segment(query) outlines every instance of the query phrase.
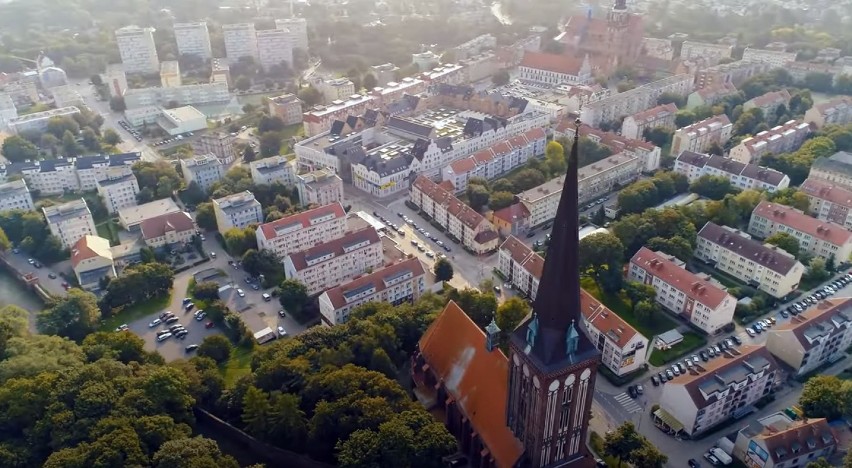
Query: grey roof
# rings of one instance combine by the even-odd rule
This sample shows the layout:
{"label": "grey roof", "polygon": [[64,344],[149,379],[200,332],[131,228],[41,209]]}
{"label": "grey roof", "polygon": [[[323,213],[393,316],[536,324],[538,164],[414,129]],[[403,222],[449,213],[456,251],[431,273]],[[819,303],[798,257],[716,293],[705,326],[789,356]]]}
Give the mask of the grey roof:
{"label": "grey roof", "polygon": [[333,135],[341,135],[343,131],[345,124],[345,122],[341,120],[335,120],[332,124],[331,128],[330,129],[330,134]]}
{"label": "grey roof", "polygon": [[83,169],[89,169],[93,168],[95,164],[103,164],[108,163],[109,166],[119,166],[131,164],[141,159],[141,152],[132,152],[130,153],[125,153],[106,155],[101,155],[82,157],[76,158],[75,166],[78,170]]}
{"label": "grey roof", "polygon": [[43,208],[43,212],[49,224],[55,224],[64,222],[64,221],[86,215],[91,216],[89,209],[84,199],[82,199],[72,201],[62,204]]}
{"label": "grey roof", "polygon": [[377,123],[379,115],[379,110],[375,109],[367,109],[364,113],[362,117],[365,123],[365,126],[369,127],[373,127]]}
{"label": "grey roof", "polygon": [[842,173],[845,175],[852,175],[852,153],[840,151],[831,156],[819,158],[813,162],[812,167],[829,172],[837,172]]}
{"label": "grey roof", "polygon": [[741,171],[740,175],[776,186],[780,184],[786,176],[785,174],[775,170],[753,164],[749,164]]}
{"label": "grey roof", "polygon": [[5,166],[0,166],[0,172],[6,173],[6,176],[13,174],[19,174],[25,171],[38,170],[43,173],[56,171],[55,170],[60,167],[68,167],[74,165],[74,159],[58,158],[56,159],[50,159],[35,161],[28,161],[12,163]]}
{"label": "grey roof", "polygon": [[440,137],[434,140],[435,143],[439,149],[443,152],[449,151],[453,149],[453,142],[452,137],[447,136],[443,137]]}
{"label": "grey roof", "polygon": [[746,166],[746,164],[740,162],[732,159],[719,156],[714,157],[712,156],[707,160],[706,165],[733,174],[740,174]]}
{"label": "grey roof", "polygon": [[708,221],[698,234],[698,236],[737,254],[777,273],[785,275],[798,263],[794,257],[787,255],[782,251],[774,249],[759,242],[743,236],[737,232]]}
{"label": "grey roof", "polygon": [[713,378],[707,379],[700,383],[698,387],[707,394],[723,390],[732,384],[747,381],[749,375],[759,372],[772,364],[764,357],[757,354],[753,354],[741,361],[732,365],[724,367],[713,374]]}
{"label": "grey roof", "polygon": [[121,183],[126,182],[132,179],[135,180],[135,176],[131,173],[122,176],[104,179],[96,182],[98,186],[107,186],[116,185]]}
{"label": "grey roof", "polygon": [[370,171],[378,173],[382,177],[405,171],[409,169],[413,160],[413,156],[409,154],[405,155],[401,155],[390,159],[385,159],[378,155],[365,155],[359,160],[352,159],[352,163],[359,163],[367,167]]}
{"label": "grey roof", "polygon": [[707,166],[734,175],[738,175],[767,183],[776,186],[782,183],[786,175],[778,171],[754,164],[746,164],[732,159],[717,155],[710,155],[692,152],[693,151],[683,151],[677,158],[678,161],[697,167],[703,167]]}
{"label": "grey roof", "polygon": [[18,180],[0,184],[0,197],[6,197],[11,196],[17,194],[30,194],[24,179],[20,179]]}
{"label": "grey roof", "polygon": [[236,211],[242,210],[248,205],[255,205],[259,206],[260,204],[256,199],[252,192],[246,190],[246,191],[233,194],[223,197],[214,200],[214,203],[218,205],[221,210],[225,212]]}
{"label": "grey roof", "polygon": [[432,126],[422,124],[398,117],[390,117],[386,125],[388,128],[397,129],[401,131],[409,133],[425,138],[429,138],[434,129]]}
{"label": "grey roof", "polygon": [[676,160],[697,167],[704,167],[707,162],[710,158],[710,156],[706,154],[698,153],[691,151],[685,150],[680,153]]}

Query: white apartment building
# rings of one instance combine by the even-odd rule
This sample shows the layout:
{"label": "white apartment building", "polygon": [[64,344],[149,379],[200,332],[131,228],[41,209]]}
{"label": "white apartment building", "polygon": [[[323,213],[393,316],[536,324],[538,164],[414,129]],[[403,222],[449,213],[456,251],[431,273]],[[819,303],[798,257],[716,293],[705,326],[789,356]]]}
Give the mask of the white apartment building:
{"label": "white apartment building", "polygon": [[418,77],[432,85],[443,83],[453,85],[458,85],[466,83],[468,79],[468,75],[464,66],[459,64],[443,64],[430,70],[424,72]]}
{"label": "white apartment building", "polygon": [[402,155],[388,159],[378,154],[370,153],[351,161],[351,181],[353,186],[376,197],[384,197],[408,190],[410,185],[411,168],[414,156],[410,154]]}
{"label": "white apartment building", "polygon": [[427,51],[420,53],[412,53],[412,63],[417,64],[420,70],[423,71],[431,68],[434,64],[438,64],[440,62],[441,56],[436,54],[431,51]]}
{"label": "white apartment building", "polygon": [[214,183],[220,180],[225,175],[225,167],[215,155],[208,154],[180,160],[180,164],[183,176],[188,184],[196,182],[203,191],[209,191]]}
{"label": "white apartment building", "polygon": [[322,94],[326,103],[333,104],[337,101],[345,101],[357,93],[356,92],[353,82],[346,77],[339,78],[324,80],[318,80],[316,83],[316,87]]}
{"label": "white apartment building", "polygon": [[260,224],[264,221],[261,204],[255,198],[252,192],[247,190],[243,192],[212,200],[217,226],[217,230],[222,234],[233,228],[244,228],[251,224]]}
{"label": "white apartment building", "polygon": [[764,118],[774,116],[778,108],[782,106],[788,108],[791,97],[790,93],[785,88],[777,91],[771,91],[746,101],[743,105],[743,111],[748,111],[756,108],[762,110]]}
{"label": "white apartment building", "polygon": [[675,263],[675,259],[660,252],[655,252],[643,247],[631,259],[627,276],[628,280],[653,286],[656,291],[656,302],[673,312],[686,318],[694,325],[711,335],[718,333],[733,320],[737,299],[709,281],[686,270],[681,262]]}
{"label": "white apartment building", "polygon": [[126,230],[133,232],[137,231],[141,224],[145,220],[165,214],[176,213],[181,211],[175,202],[170,198],[166,198],[139,205],[120,209],[118,213],[119,224]]}
{"label": "white apartment building", "polygon": [[725,144],[730,140],[733,126],[728,117],[724,113],[716,116],[708,118],[676,130],[673,136],[673,140],[671,148],[671,154],[678,155],[685,151],[700,153],[706,152],[715,144],[723,148]]}
{"label": "white apartment building", "polygon": [[789,53],[780,51],[756,49],[747,47],[744,49],[742,61],[747,62],[756,62],[768,65],[774,68],[783,68],[787,63],[796,61],[796,53],[794,52]]}
{"label": "white apartment building", "polygon": [[140,229],[143,240],[147,246],[153,248],[170,247],[177,246],[189,243],[196,232],[196,227],[189,213],[185,212],[176,212],[161,215],[146,219],[141,222]]}
{"label": "white apartment building", "polygon": [[5,128],[8,122],[9,121],[18,117],[17,109],[10,95],[5,93],[0,93],[0,128]]}
{"label": "white apartment building", "polygon": [[379,65],[371,66],[371,72],[377,81],[377,86],[385,87],[388,83],[396,81],[397,77],[396,74],[401,69],[392,63],[387,63]]}
{"label": "white apartment building", "polygon": [[312,205],[321,206],[343,201],[343,180],[329,168],[322,168],[302,174],[296,176],[297,180],[296,184],[299,196],[300,205],[304,207]]}
{"label": "white apartment building", "polygon": [[609,122],[625,116],[632,115],[656,106],[658,97],[665,93],[686,97],[693,91],[693,76],[688,74],[682,74],[665,78],[621,93],[617,93],[593,102],[589,103],[581,109],[580,116],[582,122],[594,127],[603,122]]}
{"label": "white apartment building", "polygon": [[273,156],[273,157],[252,161],[249,165],[252,179],[255,184],[269,185],[273,183],[279,183],[290,186],[296,184],[297,163],[295,159],[290,160],[285,156]]}
{"label": "white apartment building", "polygon": [[665,384],[660,400],[661,409],[654,413],[656,420],[661,420],[668,425],[678,425],[677,429],[693,437],[706,432],[730,418],[744,415],[756,401],[769,394],[781,380],[781,371],[776,361],[764,346],[744,345],[738,348],[736,354],[726,351],[720,357],[693,367],[695,371],[676,377]]}
{"label": "white apartment building", "polygon": [[14,134],[19,134],[25,132],[37,132],[42,133],[46,131],[49,120],[54,117],[71,116],[81,113],[78,107],[73,106],[69,106],[25,115],[14,118],[7,121],[7,128]]}
{"label": "white apartment building", "polygon": [[35,210],[31,195],[25,180],[22,179],[0,184],[0,213],[14,210],[31,211]]}
{"label": "white apartment building", "polygon": [[483,254],[497,249],[499,236],[495,230],[493,225],[480,214],[456,198],[453,194],[421,174],[412,185],[409,196],[409,200],[416,205],[446,230],[449,237],[457,239],[469,250],[476,254]]}
{"label": "white apartment building", "polygon": [[342,206],[339,202],[294,214],[269,223],[262,224],[256,231],[258,250],[272,250],[280,259],[293,252],[301,251],[325,242],[342,237],[346,229],[346,214]]}
{"label": "white apartment building", "polygon": [[313,137],[329,131],[334,121],[339,120],[344,120],[351,115],[355,116],[360,115],[377,105],[376,99],[372,96],[354,95],[327,106],[316,106],[309,110],[303,114],[303,120],[306,137]]}
{"label": "white apartment building", "polygon": [[291,35],[291,41],[292,47],[301,49],[307,53],[309,49],[307,27],[307,22],[305,18],[294,18],[276,19],[275,22],[275,27],[278,29],[287,29]]}
{"label": "white apartment building", "polygon": [[193,55],[202,59],[207,60],[212,58],[212,50],[208,28],[206,22],[194,22],[190,23],[175,23],[173,27],[176,42],[179,55]]}
{"label": "white apartment building", "polygon": [[132,166],[137,162],[141,160],[141,152],[131,152],[118,154],[77,157],[73,162],[79,184],[79,190],[86,191],[95,190],[97,181],[112,176],[119,176],[132,173]]}
{"label": "white apartment building", "polygon": [[682,151],[675,162],[674,172],[685,175],[690,183],[705,175],[724,177],[730,181],[732,185],[742,190],[753,189],[772,192],[788,188],[790,183],[789,177],[785,174],[775,170],[753,164],[745,164],[735,160],[716,155],[701,154],[690,151]]}
{"label": "white apartment building", "polygon": [[667,104],[660,105],[644,111],[626,117],[623,122],[621,132],[624,137],[632,139],[644,139],[644,131],[657,128],[675,129],[675,118],[678,110],[676,105],[672,103]]}
{"label": "white apartment building", "polygon": [[740,144],[731,149],[728,157],[744,163],[751,163],[756,162],[765,154],[778,154],[795,151],[802,145],[811,132],[809,124],[799,120],[791,120],[784,124],[775,127],[767,131],[760,132],[752,137],[745,138]]}
{"label": "white apartment building", "polygon": [[838,449],[839,441],[826,419],[820,418],[791,419],[785,411],[779,412],[763,417],[739,430],[736,437],[732,455],[748,466],[755,463],[764,468],[777,468],[806,466],[813,460],[824,458],[828,459]]}
{"label": "white apartment building", "polygon": [[235,146],[236,137],[226,132],[207,132],[199,136],[191,143],[192,149],[195,154],[212,154],[216,156],[222,164],[228,165],[235,161],[237,157]]}
{"label": "white apartment building", "polygon": [[58,238],[64,247],[69,249],[81,238],[87,235],[93,236],[97,234],[96,228],[93,217],[84,199],[81,199],[57,205],[42,208],[42,210],[50,230],[51,234]]}
{"label": "white apartment building", "polygon": [[713,264],[715,268],[759,289],[776,298],[781,298],[795,291],[799,285],[806,268],[791,254],[771,244],[763,244],[753,239],[747,234],[733,228],[718,225],[708,221],[697,235],[696,247],[693,255],[704,262]]}
{"label": "white apartment building", "polygon": [[271,67],[286,63],[288,67],[292,67],[293,61],[293,51],[292,36],[289,30],[273,29],[271,30],[261,30],[256,32],[258,57],[258,63],[263,69],[269,71]]}
{"label": "white apartment building", "polygon": [[222,26],[226,54],[229,64],[237,63],[241,57],[251,57],[257,61],[258,59],[258,46],[255,25],[251,23],[241,23],[237,24],[226,24]]}
{"label": "white apartment building", "polygon": [[105,178],[108,170],[123,167],[129,170],[133,163],[139,160],[141,153],[126,153],[106,156],[102,155],[67,159],[63,158],[14,163],[4,166],[0,166],[0,177],[6,178],[10,176],[20,174],[24,179],[30,189],[37,190],[46,195],[61,194],[66,191],[87,191],[96,189],[96,181],[101,178]]}
{"label": "white apartment building", "polygon": [[155,74],[159,72],[159,60],[153,36],[155,29],[150,27],[140,28],[141,27],[131,25],[119,29],[115,31],[115,35],[124,71],[127,73],[132,73]]}
{"label": "white apartment building", "polygon": [[230,73],[230,67],[226,58],[214,58],[211,59],[211,70],[210,83],[222,83],[226,85],[226,88],[230,88],[233,82]]}
{"label": "white apartment building", "polygon": [[592,71],[588,56],[582,58],[559,54],[526,51],[518,69],[522,80],[541,85],[557,85],[565,83],[574,84],[585,84],[592,81]]}
{"label": "white apartment building", "polygon": [[162,88],[177,87],[182,86],[179,62],[177,61],[163,61],[160,65],[160,78]]}
{"label": "white apartment building", "polygon": [[705,66],[712,66],[716,65],[724,58],[731,58],[733,50],[733,45],[725,44],[710,43],[687,41],[683,41],[681,49],[680,58],[685,61],[698,62]]}
{"label": "white apartment building", "polygon": [[740,60],[735,62],[713,66],[699,71],[695,75],[695,85],[696,89],[700,89],[718,85],[724,83],[729,83],[735,86],[739,86],[744,82],[755,75],[769,71],[772,67],[765,63],[750,61]]}
{"label": "white apartment building", "polygon": [[426,272],[418,257],[408,258],[329,289],[322,293],[318,298],[321,319],[326,326],[333,326],[347,322],[351,311],[362,304],[369,302],[387,302],[394,306],[415,301],[427,290],[426,279]]}
{"label": "white apartment building", "polygon": [[852,191],[852,153],[848,153],[843,151],[840,151],[830,156],[819,158],[813,162],[809,174],[809,178],[817,178],[845,188]]}
{"label": "white apartment building", "polygon": [[798,189],[809,197],[809,205],[808,214],[820,220],[835,223],[842,226],[848,230],[852,230],[852,190],[831,183],[821,179],[810,177]]}
{"label": "white apartment building", "polygon": [[98,193],[103,199],[109,213],[114,214],[121,209],[138,205],[136,196],[139,192],[139,187],[136,177],[128,170],[120,170],[118,171],[110,171],[105,178],[99,179],[96,183]]}
{"label": "white apartment building", "polygon": [[200,105],[229,102],[231,98],[228,89],[228,84],[224,82],[207,83],[194,84],[165,88],[161,87],[128,89],[124,94],[125,103],[127,107],[126,114],[132,110],[157,106],[168,106],[172,101],[182,105]]}
{"label": "white apartment building", "polygon": [[382,243],[378,232],[372,227],[347,233],[339,238],[328,240],[316,246],[287,255],[283,260],[285,274],[288,279],[297,279],[307,287],[309,295],[314,295],[351,280],[358,276],[380,267],[383,263]]}
{"label": "white apartment building", "polygon": [[852,97],[848,96],[840,96],[825,102],[814,104],[805,114],[804,121],[819,129],[827,125],[844,125],[852,123]]}
{"label": "white apartment building", "polygon": [[852,251],[852,233],[835,223],[821,221],[791,207],[762,201],[754,210],[749,223],[748,232],[760,238],[766,238],[777,232],[785,232],[793,236],[799,241],[800,251],[804,251],[827,260],[832,257],[839,263],[848,260]]}
{"label": "white apartment building", "polygon": [[768,331],[766,347],[776,358],[793,368],[797,377],[805,375],[825,364],[831,364],[845,357],[845,352],[852,343],[852,298],[829,298],[819,302],[800,314],[791,318],[789,322],[777,326]]}

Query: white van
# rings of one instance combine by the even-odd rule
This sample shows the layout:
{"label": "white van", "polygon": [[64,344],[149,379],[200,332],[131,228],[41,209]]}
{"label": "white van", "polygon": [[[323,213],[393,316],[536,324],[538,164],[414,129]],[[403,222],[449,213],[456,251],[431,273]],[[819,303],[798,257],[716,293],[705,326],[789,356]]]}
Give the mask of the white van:
{"label": "white van", "polygon": [[265,293],[263,293],[262,296],[263,300],[269,302],[267,301],[271,301],[271,296],[269,294]]}

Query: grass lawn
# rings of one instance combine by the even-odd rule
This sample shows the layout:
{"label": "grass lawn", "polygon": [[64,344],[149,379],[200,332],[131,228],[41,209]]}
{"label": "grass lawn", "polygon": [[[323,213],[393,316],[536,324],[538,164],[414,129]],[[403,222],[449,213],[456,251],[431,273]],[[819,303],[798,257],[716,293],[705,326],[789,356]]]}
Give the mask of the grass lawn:
{"label": "grass lawn", "polygon": [[581,278],[581,287],[600,301],[641,333],[650,339],[653,336],[678,327],[673,321],[662,312],[658,313],[653,323],[646,323],[639,320],[633,313],[629,299],[622,294],[616,296],[610,295],[604,295],[598,288],[594,281],[589,278]]}
{"label": "grass lawn", "polygon": [[221,372],[225,383],[226,387],[232,387],[239,378],[252,372],[250,366],[253,353],[253,349],[247,349],[239,347],[234,347],[230,358],[219,366]]}
{"label": "grass lawn", "polygon": [[721,272],[700,261],[694,261],[689,265],[693,268],[709,275],[718,281],[726,287],[730,288],[731,287],[742,288],[747,286],[741,282],[729,276],[723,272]]}
{"label": "grass lawn", "polygon": [[110,219],[100,223],[96,225],[96,229],[99,236],[109,240],[112,246],[118,245],[120,242],[118,235],[118,229],[119,229],[114,220]]}
{"label": "grass lawn", "polygon": [[661,366],[676,359],[685,354],[705,345],[707,341],[704,337],[692,332],[688,332],[683,335],[684,337],[682,342],[667,350],[654,349],[649,359],[649,363],[654,366]]}
{"label": "grass lawn", "polygon": [[138,319],[152,314],[158,311],[163,310],[169,305],[171,298],[171,292],[170,294],[141,303],[132,306],[123,310],[116,315],[103,321],[100,327],[100,331],[110,331],[125,323],[129,323]]}

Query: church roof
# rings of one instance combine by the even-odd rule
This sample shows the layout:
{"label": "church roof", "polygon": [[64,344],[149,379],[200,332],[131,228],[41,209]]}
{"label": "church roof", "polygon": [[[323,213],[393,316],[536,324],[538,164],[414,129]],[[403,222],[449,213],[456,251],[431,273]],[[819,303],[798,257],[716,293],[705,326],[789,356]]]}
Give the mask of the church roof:
{"label": "church roof", "polygon": [[582,57],[575,57],[566,55],[526,51],[519,66],[535,69],[570,75],[578,75],[583,65],[584,61]]}

